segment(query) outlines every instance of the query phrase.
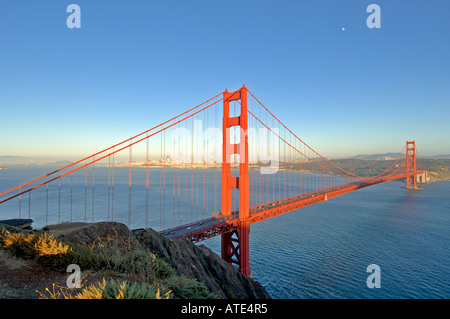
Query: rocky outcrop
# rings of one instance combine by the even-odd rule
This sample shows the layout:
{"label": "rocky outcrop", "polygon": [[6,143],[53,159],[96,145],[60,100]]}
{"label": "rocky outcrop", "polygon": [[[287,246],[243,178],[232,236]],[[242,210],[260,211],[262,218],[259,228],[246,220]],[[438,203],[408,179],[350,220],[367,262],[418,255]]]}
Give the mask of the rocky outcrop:
{"label": "rocky outcrop", "polygon": [[32,229],[31,225],[33,221],[32,219],[9,219],[5,220],[0,220],[0,224],[16,227],[22,229],[30,230]]}
{"label": "rocky outcrop", "polygon": [[51,233],[59,240],[76,244],[85,244],[91,246],[102,240],[109,239],[120,239],[121,242],[128,242],[130,247],[136,247],[138,243],[133,233],[129,230],[127,226],[121,223],[115,222],[109,222],[87,223],[78,222],[76,223],[65,223],[54,225],[46,226],[43,230]]}
{"label": "rocky outcrop", "polygon": [[68,242],[91,245],[103,238],[119,238],[128,242],[130,247],[139,247],[150,250],[174,269],[178,275],[197,280],[202,283],[214,294],[221,298],[232,299],[236,298],[251,299],[270,299],[270,295],[263,286],[251,278],[239,273],[235,267],[227,263],[211,250],[203,245],[196,245],[186,240],[176,240],[168,239],[151,229],[143,229],[131,231],[123,224],[115,222],[101,222],[99,223],[71,223],[46,226],[44,230],[53,233],[58,239]]}
{"label": "rocky outcrop", "polygon": [[156,254],[172,266],[179,275],[198,280],[203,283],[209,289],[220,297],[229,299],[233,298],[256,299],[269,299],[271,296],[262,285],[237,271],[237,268],[227,263],[210,249],[203,245],[195,245],[189,241],[185,240],[174,240],[168,239],[151,229],[134,231],[137,239],[144,246],[149,248]]}

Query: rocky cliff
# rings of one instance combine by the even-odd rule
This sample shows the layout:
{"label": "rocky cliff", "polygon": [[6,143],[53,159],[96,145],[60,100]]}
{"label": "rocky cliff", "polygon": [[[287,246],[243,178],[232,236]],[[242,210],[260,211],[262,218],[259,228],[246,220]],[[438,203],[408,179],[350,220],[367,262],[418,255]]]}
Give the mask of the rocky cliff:
{"label": "rocky cliff", "polygon": [[262,285],[250,278],[238,272],[236,268],[226,262],[210,249],[203,245],[196,245],[186,240],[181,241],[168,239],[151,229],[133,231],[136,237],[141,244],[150,249],[161,258],[171,265],[179,275],[198,280],[204,284],[209,290],[215,293],[222,298],[269,299],[271,296]]}
{"label": "rocky cliff", "polygon": [[131,231],[122,223],[102,222],[100,223],[71,223],[48,226],[44,230],[54,234],[60,240],[73,243],[91,245],[100,238],[111,238],[116,237],[131,244],[135,249],[148,249],[171,266],[178,275],[199,281],[205,285],[209,291],[220,298],[232,299],[236,298],[253,299],[270,299],[270,295],[261,284],[238,272],[235,267],[227,263],[211,250],[203,245],[197,245],[185,240],[181,241],[168,239],[151,229],[143,229]]}

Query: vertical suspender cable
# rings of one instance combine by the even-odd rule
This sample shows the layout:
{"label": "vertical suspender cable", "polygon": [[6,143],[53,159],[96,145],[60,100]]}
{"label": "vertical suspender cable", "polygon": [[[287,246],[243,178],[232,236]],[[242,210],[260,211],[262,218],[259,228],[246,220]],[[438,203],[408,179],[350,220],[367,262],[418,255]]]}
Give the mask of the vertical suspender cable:
{"label": "vertical suspender cable", "polygon": [[162,225],[162,211],[163,213],[162,206],[162,197],[163,191],[162,187],[163,183],[163,164],[164,166],[163,157],[163,133],[161,133],[160,150],[160,192],[160,230],[163,230]]}
{"label": "vertical suspender cable", "polygon": [[132,140],[130,140],[129,153],[129,191],[128,210],[128,226],[131,227],[131,192],[132,174],[132,144],[131,146]]}
{"label": "vertical suspender cable", "polygon": [[61,180],[59,177],[58,182],[58,223],[60,223],[61,204]]}
{"label": "vertical suspender cable", "polygon": [[[19,195],[19,218],[21,218],[21,195]],[[21,194],[21,187],[19,187],[19,194]]]}
{"label": "vertical suspender cable", "polygon": [[[114,194],[115,186],[114,188],[115,180],[115,153],[113,153],[112,173],[112,186],[111,193],[112,191],[111,198],[111,221],[114,221]],[[114,149],[113,150],[114,152]]]}
{"label": "vertical suspender cable", "polygon": [[[175,219],[176,221],[175,206],[175,201],[176,195],[175,197],[176,189],[176,170],[175,165],[174,158],[171,159],[172,171],[172,176],[173,174],[172,181],[173,185],[172,190],[172,226],[173,228],[176,224]],[[173,135],[173,130],[172,133]],[[175,142],[174,140],[173,142]],[[174,153],[173,155],[175,155]]]}
{"label": "vertical suspender cable", "polygon": [[208,150],[208,146],[209,140],[208,135],[209,115],[208,110],[209,112],[209,108],[205,111],[206,113],[206,122],[205,126],[206,142],[205,140],[206,146],[205,162],[206,170],[206,196],[205,200],[206,204],[206,208],[205,213],[206,213],[206,217],[210,217],[208,215],[208,189],[209,177]]}
{"label": "vertical suspender cable", "polygon": [[94,222],[94,215],[95,215],[94,211],[95,193],[95,157],[94,155],[93,160],[94,161],[92,165],[93,170],[92,183],[92,222]]}
{"label": "vertical suspender cable", "polygon": [[28,200],[29,202],[28,218],[31,219],[31,192],[32,191],[28,192],[29,196]]}
{"label": "vertical suspender cable", "polygon": [[189,161],[188,148],[188,138],[190,134],[188,134],[188,120],[186,120],[186,126],[185,145],[186,146],[185,153],[185,168],[186,166],[185,173],[185,200],[184,215],[185,219],[186,219],[188,215],[188,211],[187,207],[188,199],[187,191],[188,187],[187,185],[188,175],[188,165]]}
{"label": "vertical suspender cable", "polygon": [[47,180],[46,187],[46,223],[48,226],[48,175],[46,179]]}
{"label": "vertical suspender cable", "polygon": [[149,202],[149,143],[148,134],[147,132],[146,147],[146,208],[145,227],[148,228]]}
{"label": "vertical suspender cable", "polygon": [[73,205],[73,171],[71,174],[70,192],[70,222],[72,222]]}
{"label": "vertical suspender cable", "polygon": [[87,213],[87,165],[85,168],[85,193],[84,197],[85,205],[85,213],[84,220],[86,223]]}
{"label": "vertical suspender cable", "polygon": [[111,183],[110,174],[111,156],[109,156],[108,159],[108,180],[107,185],[108,185],[107,206],[107,219],[109,222],[110,218],[110,185],[110,181]]}
{"label": "vertical suspender cable", "polygon": [[[178,187],[177,194],[177,209],[178,219],[180,220],[180,179],[180,173],[181,167],[180,169],[181,162],[181,158],[180,154],[178,154],[179,158],[179,162],[177,164],[178,168],[177,170],[178,176],[177,189]],[[181,123],[179,123],[178,126],[178,130],[179,140],[178,138],[179,144],[179,148],[181,148],[181,139],[180,129]],[[180,149],[179,153],[181,153],[181,149]]]}
{"label": "vertical suspender cable", "polygon": [[165,137],[165,133],[166,131],[164,129],[163,134],[163,206],[162,223],[163,229],[165,226],[165,187],[165,175],[166,159],[165,144],[166,140]]}

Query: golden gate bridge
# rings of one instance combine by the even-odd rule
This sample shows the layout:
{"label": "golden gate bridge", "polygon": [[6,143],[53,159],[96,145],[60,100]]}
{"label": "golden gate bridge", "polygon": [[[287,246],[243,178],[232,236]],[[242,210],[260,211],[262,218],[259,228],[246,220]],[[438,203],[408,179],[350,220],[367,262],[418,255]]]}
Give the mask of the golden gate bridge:
{"label": "golden gate bridge", "polygon": [[224,91],[202,103],[152,128],[89,156],[0,193],[0,214],[2,218],[16,212],[19,218],[28,213],[29,218],[36,215],[47,220],[88,221],[89,213],[91,220],[113,220],[126,214],[129,228],[139,218],[138,227],[152,227],[168,238],[185,239],[196,242],[221,235],[221,253],[224,260],[238,266],[240,273],[251,275],[249,260],[249,232],[252,224],[376,184],[405,178],[407,188],[417,188],[417,177],[424,172],[413,141],[408,141],[397,159],[382,173],[375,176],[358,176],[336,165],[313,149],[295,134],[244,86],[233,92]]}

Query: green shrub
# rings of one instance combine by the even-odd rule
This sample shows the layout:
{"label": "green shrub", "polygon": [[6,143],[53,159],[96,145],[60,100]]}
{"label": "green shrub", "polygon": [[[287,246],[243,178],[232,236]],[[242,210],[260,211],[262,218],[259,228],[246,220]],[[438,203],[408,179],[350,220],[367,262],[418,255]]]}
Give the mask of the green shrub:
{"label": "green shrub", "polygon": [[168,263],[161,259],[153,256],[151,266],[153,272],[155,277],[162,280],[169,278],[175,275],[175,271],[174,270]]}
{"label": "green shrub", "polygon": [[214,299],[217,297],[209,291],[203,284],[195,280],[184,277],[174,276],[163,281],[164,285],[171,290],[174,298],[183,299]]}
{"label": "green shrub", "polygon": [[168,299],[171,295],[171,291],[165,288],[160,288],[159,285],[153,285],[145,283],[131,283],[123,281],[122,282],[113,280],[109,280],[106,284],[103,295],[103,299]]}
{"label": "green shrub", "polygon": [[111,264],[108,263],[109,257],[102,253],[93,253],[91,249],[87,246],[81,245],[74,245],[71,253],[72,259],[72,263],[79,265],[81,269],[100,270],[106,268]]}

